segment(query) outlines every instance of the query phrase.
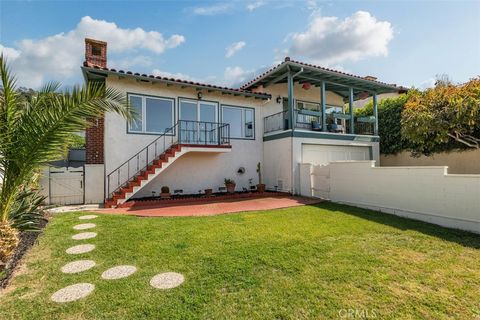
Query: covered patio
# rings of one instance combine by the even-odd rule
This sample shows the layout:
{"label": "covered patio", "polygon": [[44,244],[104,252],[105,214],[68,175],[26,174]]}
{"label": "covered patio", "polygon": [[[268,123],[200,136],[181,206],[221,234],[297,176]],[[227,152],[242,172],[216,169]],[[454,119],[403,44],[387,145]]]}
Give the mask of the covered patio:
{"label": "covered patio", "polygon": [[[292,130],[299,129],[335,133],[369,135],[378,135],[378,95],[387,93],[406,92],[405,88],[377,81],[373,76],[361,77],[325,68],[291,60],[287,57],[283,63],[242,87],[243,89],[262,90],[272,85],[282,83],[287,85],[288,97],[276,97],[278,103],[283,103],[283,111],[264,117],[264,133],[282,130]],[[319,101],[300,101],[295,98],[294,84],[300,84],[304,90],[319,90],[320,96]],[[354,101],[372,98],[373,108],[371,114],[357,118],[354,113]],[[327,92],[331,92],[341,97],[343,101],[343,105],[329,105],[326,98]]]}

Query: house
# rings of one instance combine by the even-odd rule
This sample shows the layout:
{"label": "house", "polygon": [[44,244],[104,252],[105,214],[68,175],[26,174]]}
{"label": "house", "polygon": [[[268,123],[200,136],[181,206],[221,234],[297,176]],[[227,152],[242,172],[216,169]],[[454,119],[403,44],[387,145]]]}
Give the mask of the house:
{"label": "house", "polygon": [[[257,163],[261,163],[263,179],[267,189],[297,194],[299,190],[299,163],[325,164],[333,160],[379,160],[379,143],[376,101],[379,94],[402,92],[405,88],[293,60],[287,59],[239,88],[230,88],[115,69],[107,66],[107,43],[85,38],[85,62],[81,69],[86,81],[99,81],[126,94],[130,103],[140,116],[132,123],[115,114],[107,114],[86,132],[85,202],[106,202],[106,206],[114,206],[131,199],[159,195],[162,185],[177,193],[198,194],[211,187],[215,192],[224,188],[224,178],[235,179],[237,191],[249,190],[258,183]],[[356,100],[372,96],[375,107],[371,117],[355,118],[351,107]]]}

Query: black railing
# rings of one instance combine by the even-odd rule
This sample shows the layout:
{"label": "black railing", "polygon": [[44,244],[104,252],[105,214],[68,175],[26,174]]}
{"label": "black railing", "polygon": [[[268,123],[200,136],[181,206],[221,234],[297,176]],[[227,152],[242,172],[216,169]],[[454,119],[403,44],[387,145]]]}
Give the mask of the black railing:
{"label": "black railing", "polygon": [[287,111],[282,111],[277,113],[264,117],[264,133],[268,133],[270,132],[282,130],[286,130],[288,127]]}
{"label": "black railing", "polygon": [[230,145],[230,129],[229,124],[221,123],[195,121],[179,120],[175,125],[167,129],[149,144],[131,157],[107,175],[107,198],[112,197],[114,193],[118,191],[132,180],[141,172],[145,170],[163,153],[174,145],[179,144],[214,145]]}
{"label": "black railing", "polygon": [[183,144],[192,144],[215,145],[224,145],[230,143],[230,129],[229,124],[212,122],[178,120],[179,129],[178,136],[178,141]]}
{"label": "black railing", "polygon": [[[349,134],[350,133],[350,119],[348,114],[340,113],[327,113],[325,116],[326,128],[322,128],[322,115],[313,115],[301,110],[295,110],[295,128],[299,129],[317,131],[323,131],[332,133]],[[283,111],[264,117],[264,133],[287,130],[288,126],[287,111]],[[364,120],[366,117],[359,118],[355,116],[354,121],[354,134],[363,135],[374,135],[374,124],[372,119]]]}

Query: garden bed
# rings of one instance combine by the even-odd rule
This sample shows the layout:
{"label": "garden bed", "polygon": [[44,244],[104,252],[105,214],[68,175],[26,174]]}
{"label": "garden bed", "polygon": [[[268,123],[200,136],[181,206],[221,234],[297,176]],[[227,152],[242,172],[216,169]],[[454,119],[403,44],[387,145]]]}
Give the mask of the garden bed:
{"label": "garden bed", "polygon": [[0,265],[0,288],[5,288],[8,284],[14,273],[15,269],[20,262],[23,257],[26,253],[35,243],[38,237],[46,226],[48,222],[47,218],[46,220],[40,221],[39,225],[40,231],[25,231],[20,233],[19,245],[17,247],[13,255],[4,267]]}
{"label": "garden bed", "polygon": [[256,198],[278,196],[290,196],[290,194],[285,192],[266,191],[264,192],[236,192],[231,194],[223,192],[219,193],[214,193],[210,196],[205,196],[205,194],[177,195],[173,195],[169,198],[153,197],[147,197],[130,200],[118,206],[118,207],[123,208],[150,206],[167,206],[175,204],[206,202],[248,198]]}

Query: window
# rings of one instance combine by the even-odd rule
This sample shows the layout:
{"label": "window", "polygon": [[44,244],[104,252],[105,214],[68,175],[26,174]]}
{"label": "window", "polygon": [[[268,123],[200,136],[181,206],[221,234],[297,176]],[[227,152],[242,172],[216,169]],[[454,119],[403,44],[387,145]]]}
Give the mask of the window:
{"label": "window", "polygon": [[128,131],[134,133],[152,133],[154,134],[163,133],[174,125],[174,104],[173,99],[136,95],[129,95],[129,100],[133,110],[137,113],[137,118],[129,123]]}
{"label": "window", "polygon": [[222,106],[222,122],[230,124],[230,137],[233,138],[254,139],[254,109],[250,108],[227,106]]}

